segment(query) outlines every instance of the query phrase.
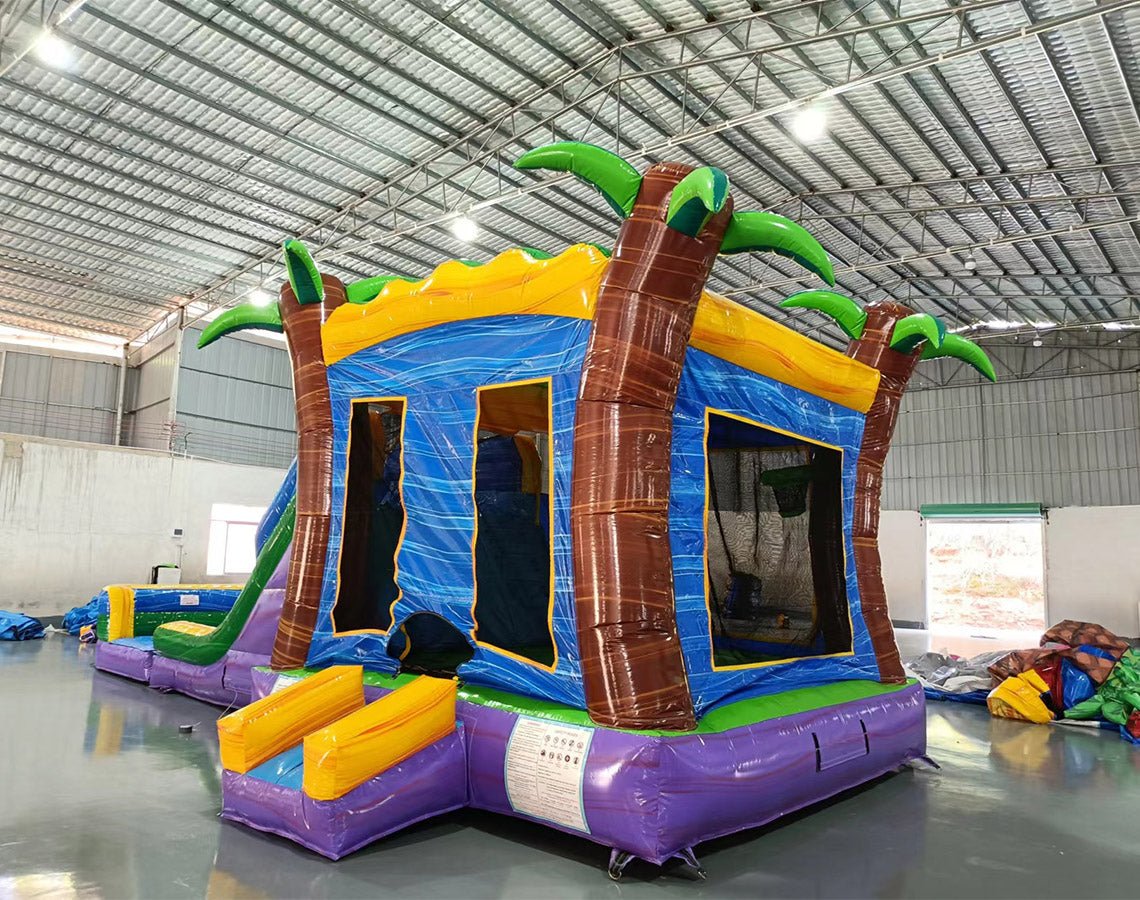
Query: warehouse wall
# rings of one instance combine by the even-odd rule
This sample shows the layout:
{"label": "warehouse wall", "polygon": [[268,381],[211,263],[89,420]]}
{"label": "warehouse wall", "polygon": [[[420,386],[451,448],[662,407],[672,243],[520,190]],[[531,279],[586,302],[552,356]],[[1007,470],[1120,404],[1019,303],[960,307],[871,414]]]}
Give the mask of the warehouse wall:
{"label": "warehouse wall", "polygon": [[165,453],[0,434],[0,599],[0,608],[26,611],[35,615],[58,615],[87,600],[107,583],[147,581],[151,565],[175,561],[179,553],[171,535],[175,527],[184,528],[183,581],[211,581],[205,575],[206,545],[212,504],[217,502],[267,506],[285,474],[281,469],[245,466],[173,457]]}
{"label": "warehouse wall", "polygon": [[1039,502],[1048,507],[1140,505],[1140,397],[1137,373],[1129,372],[959,386],[907,393],[884,475],[884,509],[916,509],[927,503]]}
{"label": "warehouse wall", "polygon": [[178,363],[177,331],[169,331],[129,355],[128,360],[129,367],[124,406],[124,443],[131,446],[160,450],[179,449],[172,443],[171,416],[171,400]]}
{"label": "warehouse wall", "polygon": [[1136,371],[967,384],[907,393],[885,473],[880,543],[892,617],[897,621],[925,621],[925,534],[918,510],[925,503],[1035,502],[1048,508],[1045,536],[1047,617],[1053,622],[1065,618],[1091,619],[1128,636],[1140,635],[1137,607],[1140,596],[1140,479],[1140,386]]}
{"label": "warehouse wall", "polygon": [[64,439],[113,443],[115,416],[121,365],[116,359],[32,348],[13,348],[0,344],[0,430]]}
{"label": "warehouse wall", "polygon": [[201,352],[196,346],[201,331],[189,329],[184,332],[177,390],[177,431],[181,450],[191,455],[255,465],[288,466],[296,451],[295,420],[290,362],[283,344],[231,339],[220,340]]}

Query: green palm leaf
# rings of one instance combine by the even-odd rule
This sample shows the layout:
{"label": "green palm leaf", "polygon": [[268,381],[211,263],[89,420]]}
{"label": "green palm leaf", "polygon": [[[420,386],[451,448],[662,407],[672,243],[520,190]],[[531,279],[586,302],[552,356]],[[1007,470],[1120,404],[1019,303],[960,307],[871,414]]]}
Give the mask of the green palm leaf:
{"label": "green palm leaf", "polygon": [[817,310],[831,317],[850,339],[857,340],[861,337],[867,320],[867,314],[855,301],[850,298],[832,291],[816,290],[797,293],[781,302],[780,307],[787,309],[800,308]]}
{"label": "green palm leaf", "polygon": [[620,217],[627,218],[631,213],[642,182],[641,176],[631,164],[615,154],[595,145],[579,142],[558,142],[528,151],[515,162],[516,167],[522,169],[545,169],[570,172],[596,188]]}
{"label": "green palm leaf", "polygon": [[823,248],[808,231],[785,217],[766,212],[744,212],[733,214],[720,249],[720,253],[727,254],[752,251],[773,252],[791,259],[821,277],[829,284],[834,285],[835,281],[832,264]]}
{"label": "green palm leaf", "polygon": [[946,332],[944,323],[930,314],[916,313],[895,322],[890,341],[891,348],[904,354],[913,352],[923,340],[936,348],[942,345]]}
{"label": "green palm leaf", "polygon": [[290,239],[284,243],[285,262],[289,281],[298,303],[303,305],[322,302],[324,298],[324,287],[319,271],[307,247],[300,240]]}
{"label": "green palm leaf", "polygon": [[729,181],[724,172],[714,167],[701,167],[690,172],[672,190],[666,217],[666,225],[691,237],[695,237],[711,216],[722,209],[728,197]]}
{"label": "green palm leaf", "polygon": [[996,382],[996,374],[993,364],[981,347],[975,343],[952,333],[946,335],[940,347],[935,347],[929,344],[924,348],[921,359],[928,359],[950,357],[962,360],[973,367],[992,382]]}
{"label": "green palm leaf", "polygon": [[229,309],[207,324],[196,345],[200,349],[206,347],[222,336],[243,330],[254,329],[281,333],[283,329],[279,307],[275,303],[264,307],[245,304]]}

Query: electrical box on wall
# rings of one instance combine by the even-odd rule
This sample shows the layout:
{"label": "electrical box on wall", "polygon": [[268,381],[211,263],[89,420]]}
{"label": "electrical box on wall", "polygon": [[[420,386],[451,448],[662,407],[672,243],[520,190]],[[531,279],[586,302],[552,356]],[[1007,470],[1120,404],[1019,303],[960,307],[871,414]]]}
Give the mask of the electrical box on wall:
{"label": "electrical box on wall", "polygon": [[165,585],[178,584],[181,580],[181,570],[180,566],[165,564],[160,564],[151,568],[151,584]]}

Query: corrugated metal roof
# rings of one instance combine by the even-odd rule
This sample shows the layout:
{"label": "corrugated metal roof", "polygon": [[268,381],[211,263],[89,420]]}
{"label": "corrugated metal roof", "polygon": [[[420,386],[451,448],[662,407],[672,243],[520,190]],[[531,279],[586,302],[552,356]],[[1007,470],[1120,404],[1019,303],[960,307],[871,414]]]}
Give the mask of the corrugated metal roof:
{"label": "corrugated metal roof", "polygon": [[[182,306],[202,311],[281,278],[276,249],[287,236],[304,235],[327,270],[350,279],[391,271],[422,275],[449,257],[488,257],[513,244],[556,250],[576,240],[607,241],[617,228],[591,191],[574,183],[509,168],[522,151],[553,139],[590,139],[641,164],[666,157],[718,165],[730,173],[739,208],[773,208],[806,224],[836,257],[841,289],[867,300],[891,296],[944,316],[953,327],[1015,322],[1073,326],[1134,319],[1140,288],[1140,62],[1140,0],[978,0],[952,7],[945,0],[773,2],[758,10],[735,0],[556,0],[91,0],[47,22],[73,51],[70,65],[52,69],[27,52],[42,27],[43,4],[10,3],[0,22],[0,286],[0,322],[62,333],[93,331],[134,339]],[[712,286],[764,310],[809,282],[786,260],[737,257],[719,262]],[[795,137],[792,119],[796,102],[818,102],[828,113],[827,136],[805,144]],[[448,231],[448,218],[473,209],[482,231],[473,245],[460,243]]]}

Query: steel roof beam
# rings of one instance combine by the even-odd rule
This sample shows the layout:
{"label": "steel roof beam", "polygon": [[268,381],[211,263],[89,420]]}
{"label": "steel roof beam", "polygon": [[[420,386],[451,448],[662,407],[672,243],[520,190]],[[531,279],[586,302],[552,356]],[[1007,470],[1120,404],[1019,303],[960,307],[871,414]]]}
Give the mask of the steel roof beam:
{"label": "steel roof beam", "polygon": [[[845,153],[849,160],[870,177],[875,178],[872,168],[843,140],[832,133],[831,141]],[[814,162],[817,167],[835,182],[841,183],[842,179],[831,168],[820,155],[803,144],[798,149]],[[757,59],[755,65],[784,96],[790,100],[794,95],[779,76],[763,63],[762,59]],[[839,102],[852,117],[870,134],[875,133],[855,108],[844,98],[840,97]],[[714,64],[713,70],[737,95],[746,100],[748,96]],[[886,150],[898,167],[914,176],[913,170],[891,149]],[[777,118],[770,123],[790,141],[795,141],[789,129]],[[954,309],[935,302],[935,306],[939,307],[945,314],[960,318],[960,313]],[[854,240],[841,229],[835,228],[855,245],[858,251],[863,251],[861,237]],[[811,63],[797,47],[794,51],[806,65]],[[917,252],[919,248],[900,235],[906,245]],[[732,46],[740,46],[731,34],[726,37]],[[829,28],[833,27],[829,21],[821,15],[821,22]],[[840,47],[845,45],[840,40]],[[985,308],[985,303],[978,304]]]}
{"label": "steel roof beam", "polygon": [[[939,113],[911,74],[905,74],[902,79],[917,100],[952,142],[962,160],[977,170],[981,169],[949,125]],[[881,83],[877,88],[901,120],[911,126],[911,130],[951,176],[956,171],[920,129],[915,128],[897,101]],[[908,25],[901,25],[899,30],[902,38],[907,41],[906,45],[888,57],[897,56],[907,49],[920,57],[924,54],[918,39]],[[982,141],[983,146],[995,162],[1000,159],[992,146],[971,123],[971,128]],[[870,36],[882,53],[890,53],[889,49],[878,32],[872,32]],[[949,94],[949,88],[940,72],[935,68],[930,71],[937,83]],[[996,232],[1001,233],[1003,229],[999,220],[986,213],[986,217]],[[867,21],[861,9],[855,7],[850,14],[855,20],[863,23]],[[865,64],[855,51],[854,38],[849,52],[861,67],[866,68]],[[878,5],[887,16],[894,14],[888,4],[879,0]],[[970,231],[962,221],[955,220],[954,224],[965,234],[970,235]],[[1030,260],[1018,246],[1015,251],[1027,265],[1031,265]],[[907,187],[906,192],[908,208],[911,188]],[[922,224],[923,230],[928,226],[924,217]]]}

